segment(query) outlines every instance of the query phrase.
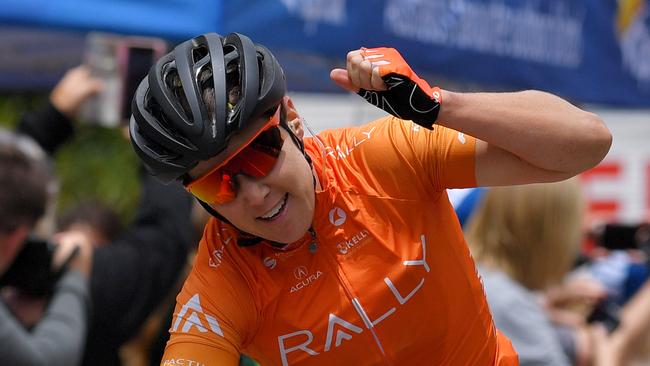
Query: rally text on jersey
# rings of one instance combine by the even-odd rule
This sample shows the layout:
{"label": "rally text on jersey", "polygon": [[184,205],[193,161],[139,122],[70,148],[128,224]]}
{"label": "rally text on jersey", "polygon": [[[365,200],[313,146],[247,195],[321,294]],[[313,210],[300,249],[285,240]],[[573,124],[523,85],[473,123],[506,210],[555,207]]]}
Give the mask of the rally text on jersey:
{"label": "rally text on jersey", "polygon": [[[314,339],[314,335],[312,331],[305,329],[278,336],[278,344],[281,361],[283,366],[289,365],[288,358],[288,354],[298,351],[302,351],[312,356],[317,356],[319,352],[309,347]],[[325,338],[325,345],[321,352],[327,352],[340,346],[344,340],[350,340],[354,334],[358,334],[362,333],[363,329],[336,315],[336,314],[328,313],[328,329]],[[363,308],[358,298],[354,298],[351,303],[363,321],[366,328],[374,333],[373,328],[385,319],[397,311],[397,307],[391,307],[382,315],[372,321]],[[425,281],[425,276],[421,279],[417,286],[405,295],[398,289],[389,277],[384,277],[384,283],[401,306],[408,302],[422,287]],[[426,239],[424,235],[421,235],[420,239],[422,246],[422,259],[402,261],[404,266],[422,266],[425,270],[427,274],[431,269],[426,261]],[[287,340],[292,339],[292,344],[299,340],[303,342],[293,346],[287,346]],[[379,339],[375,337],[379,349],[384,350]]]}
{"label": "rally text on jersey", "polygon": [[356,147],[370,140],[374,131],[376,127],[372,127],[369,131],[362,131],[360,137],[354,136],[350,145],[336,145],[335,147],[327,146],[325,148],[325,152],[327,156],[333,157],[338,160],[339,159],[343,159],[348,157]]}

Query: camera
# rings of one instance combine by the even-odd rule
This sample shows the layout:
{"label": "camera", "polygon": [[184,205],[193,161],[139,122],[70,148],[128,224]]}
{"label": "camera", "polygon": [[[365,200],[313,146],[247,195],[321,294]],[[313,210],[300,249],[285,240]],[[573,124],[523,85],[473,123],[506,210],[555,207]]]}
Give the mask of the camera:
{"label": "camera", "polygon": [[48,297],[53,293],[56,283],[61,276],[67,269],[69,263],[78,253],[79,247],[75,249],[58,269],[52,269],[52,263],[56,247],[53,243],[33,236],[28,236],[22,246],[21,250],[5,273],[0,279],[0,287],[10,286],[18,289],[23,293],[35,297]]}
{"label": "camera", "polygon": [[631,225],[627,224],[609,223],[602,226],[596,233],[594,237],[597,245],[610,250],[616,250],[639,249],[643,251],[647,254],[650,254],[650,224],[646,223],[636,224]]}

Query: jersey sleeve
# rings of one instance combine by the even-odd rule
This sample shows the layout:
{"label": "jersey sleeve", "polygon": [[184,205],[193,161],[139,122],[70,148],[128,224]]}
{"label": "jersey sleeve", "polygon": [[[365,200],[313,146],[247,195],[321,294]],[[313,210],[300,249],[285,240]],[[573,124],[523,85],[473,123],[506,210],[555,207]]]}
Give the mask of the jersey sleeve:
{"label": "jersey sleeve", "polygon": [[[370,186],[381,187],[377,193],[406,198],[425,198],[418,196],[429,192],[438,192],[447,188],[463,188],[476,186],[475,169],[475,152],[476,138],[439,125],[434,125],[433,130],[424,129],[410,121],[401,120],[391,116],[383,118],[351,131],[347,138],[356,149],[351,153],[348,159],[354,170],[363,171]],[[364,139],[362,144],[356,134]]]}
{"label": "jersey sleeve", "polygon": [[193,360],[195,365],[238,365],[241,352],[254,333],[257,316],[254,300],[244,279],[224,248],[228,243],[209,233],[216,225],[208,225],[200,246],[193,268],[177,298],[177,302],[170,329],[170,338],[167,344],[161,365],[178,365],[180,359],[187,363]]}

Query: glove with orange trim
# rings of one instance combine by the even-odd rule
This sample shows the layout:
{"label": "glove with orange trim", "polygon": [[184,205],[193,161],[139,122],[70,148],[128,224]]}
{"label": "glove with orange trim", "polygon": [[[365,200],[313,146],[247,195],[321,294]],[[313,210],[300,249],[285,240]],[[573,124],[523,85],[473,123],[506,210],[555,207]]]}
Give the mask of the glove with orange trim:
{"label": "glove with orange trim", "polygon": [[430,130],[437,119],[441,104],[441,90],[437,87],[430,87],[427,82],[416,75],[396,49],[382,47],[380,48],[361,48],[361,54],[364,59],[370,61],[373,68],[378,68],[379,74],[386,85],[387,90],[380,91],[360,89],[358,94],[372,104],[401,119],[410,120]]}

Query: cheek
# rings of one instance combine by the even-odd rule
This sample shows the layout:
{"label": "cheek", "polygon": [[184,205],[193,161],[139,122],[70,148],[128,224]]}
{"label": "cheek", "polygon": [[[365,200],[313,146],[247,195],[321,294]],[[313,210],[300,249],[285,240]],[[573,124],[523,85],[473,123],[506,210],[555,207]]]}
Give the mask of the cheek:
{"label": "cheek", "polygon": [[313,182],[312,174],[309,164],[303,154],[290,138],[286,144],[290,144],[291,147],[283,149],[285,152],[285,158],[278,175],[282,178],[282,183],[290,192],[293,191],[294,193],[311,189]]}
{"label": "cheek", "polygon": [[237,199],[229,203],[221,205],[213,205],[211,206],[217,213],[221,215],[225,218],[232,223],[236,225],[242,221],[242,217],[241,213],[246,211],[237,203]]}

